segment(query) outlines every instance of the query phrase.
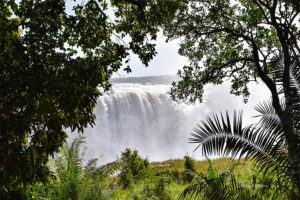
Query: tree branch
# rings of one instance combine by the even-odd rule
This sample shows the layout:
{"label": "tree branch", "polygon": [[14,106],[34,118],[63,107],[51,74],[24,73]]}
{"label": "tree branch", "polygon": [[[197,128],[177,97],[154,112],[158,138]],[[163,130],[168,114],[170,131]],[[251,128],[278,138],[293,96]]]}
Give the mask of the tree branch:
{"label": "tree branch", "polygon": [[258,3],[257,0],[253,0],[259,8],[261,11],[266,21],[266,22],[270,24],[271,23],[266,15],[265,11],[264,10],[261,6],[262,5]]}
{"label": "tree branch", "polygon": [[282,108],[281,107],[279,98],[277,92],[276,85],[272,80],[271,78],[267,76],[268,75],[264,73],[260,65],[259,60],[258,48],[254,41],[252,43],[253,51],[252,49],[253,54],[254,62],[259,76],[267,86],[268,87],[272,94],[272,99],[273,107],[275,108],[276,112],[280,113],[282,112]]}
{"label": "tree branch", "polygon": [[230,73],[232,74],[244,68],[245,67],[245,63],[250,62],[248,61],[253,62],[253,59],[249,58],[238,58],[240,59],[235,59],[228,62],[218,67],[213,68],[209,74],[211,75],[205,80],[208,82],[214,78],[214,75],[216,71],[220,72],[223,68],[229,66],[229,65],[233,65],[239,62],[244,61],[244,63],[243,67],[239,68],[237,67]]}

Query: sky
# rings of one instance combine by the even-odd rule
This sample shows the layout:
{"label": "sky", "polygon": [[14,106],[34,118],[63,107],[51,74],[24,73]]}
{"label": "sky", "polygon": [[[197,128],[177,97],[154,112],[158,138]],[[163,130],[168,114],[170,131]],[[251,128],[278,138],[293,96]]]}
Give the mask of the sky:
{"label": "sky", "polygon": [[[137,56],[133,54],[130,55],[130,60],[129,64],[130,64],[132,71],[131,73],[126,73],[128,72],[123,71],[124,67],[117,72],[117,73],[113,75],[113,78],[126,77],[153,76],[166,75],[173,75],[177,74],[178,70],[183,68],[183,66],[189,63],[186,58],[181,56],[177,53],[179,46],[178,44],[179,40],[173,40],[166,43],[165,41],[166,39],[161,32],[159,32],[156,43],[157,45],[157,54],[151,62],[150,62],[148,67],[141,63],[141,62]],[[72,9],[75,4],[81,4],[85,2],[84,0],[77,0],[75,1],[67,0],[66,7],[67,13],[73,13]],[[112,12],[109,7],[108,14],[111,20],[114,18]]]}
{"label": "sky", "polygon": [[[195,152],[193,151],[197,145],[188,144],[188,140],[190,132],[195,125],[196,121],[200,119],[204,120],[203,115],[206,111],[210,115],[213,113],[219,114],[221,112],[229,111],[231,117],[233,111],[243,111],[243,120],[245,126],[257,122],[258,118],[254,118],[252,117],[258,114],[254,109],[256,105],[264,100],[268,100],[271,94],[263,82],[249,84],[250,97],[248,103],[244,104],[243,99],[240,95],[239,97],[230,94],[230,82],[228,81],[219,86],[209,85],[205,87],[204,93],[206,102],[199,106],[191,107],[193,110],[191,116],[185,116],[190,118],[192,116],[193,119],[189,119],[184,123],[186,126],[185,131],[178,131],[182,134],[178,134],[174,140],[168,142],[168,137],[159,139],[154,134],[151,138],[147,138],[148,142],[157,139],[155,143],[165,148],[158,152],[155,151],[155,145],[143,145],[143,140],[139,140],[137,136],[128,138],[136,138],[126,142],[119,138],[119,142],[116,146],[119,148],[110,149],[109,147],[100,149],[106,145],[99,145],[100,141],[89,153],[90,155],[96,156],[94,148],[98,152],[104,152],[99,159],[100,163],[107,159],[109,160],[116,157],[108,158],[104,156],[112,156],[126,147],[137,148],[142,156],[146,156],[151,161],[160,161],[172,158],[182,158],[185,154],[191,156],[197,160],[201,160],[205,159],[199,151]],[[171,75],[175,75],[184,65],[188,65],[189,63],[188,59],[178,54],[179,44],[179,40],[174,40],[167,43],[165,41],[165,37],[160,33],[158,37],[157,46],[157,54],[147,68],[140,62],[137,56],[131,55],[130,65],[132,70],[131,74],[121,70],[112,77],[133,77],[148,76]],[[92,137],[94,131],[89,130],[88,133],[91,135],[89,139],[96,142],[99,137]],[[173,117],[173,112],[168,118]],[[91,147],[94,142],[90,142]],[[106,153],[109,149],[111,153]]]}
{"label": "sky", "polygon": [[157,55],[150,62],[148,67],[144,66],[136,55],[131,54],[131,59],[129,63],[132,69],[132,73],[127,73],[121,69],[117,74],[114,75],[115,78],[120,77],[129,77],[148,76],[169,75],[173,75],[177,74],[178,70],[183,68],[184,65],[188,65],[189,63],[188,59],[178,54],[179,44],[179,39],[170,41],[167,43],[165,42],[166,38],[160,32],[156,40],[157,47]]}
{"label": "sky", "polygon": [[[159,32],[156,43],[157,47],[156,46],[157,54],[151,62],[150,62],[148,67],[144,66],[136,55],[131,54],[129,64],[132,70],[132,73],[127,73],[121,69],[112,76],[115,78],[150,76],[169,75],[175,75],[179,69],[182,69],[184,65],[188,65],[189,63],[188,59],[179,55],[178,53],[179,45],[179,40],[172,40],[167,43],[165,42],[166,38]],[[237,97],[231,94],[230,93],[230,82],[226,82],[221,86],[216,86],[210,85],[206,87],[204,93],[207,97],[208,103],[204,103],[203,105],[197,114],[203,112],[207,109],[216,112],[236,109],[237,110],[244,110],[243,115],[247,125],[255,121],[252,117],[257,113],[252,108],[264,99],[269,99],[270,93],[266,87],[262,82],[258,83],[251,83],[249,88],[250,92],[249,102],[245,105],[242,97]],[[111,155],[114,153],[104,153],[111,148],[105,146],[106,142],[110,147],[111,143],[107,141],[103,143],[103,137],[97,136],[93,137],[93,132],[104,132],[97,129],[102,126],[103,119],[101,118],[102,114],[96,114],[100,124],[93,129],[87,130],[88,140],[91,139],[89,146],[91,151],[89,154],[95,156],[91,152],[101,152],[104,154]],[[114,149],[115,152],[120,152],[122,148],[123,142],[118,145],[121,149]],[[145,149],[144,156],[151,153]],[[185,148],[182,148],[180,152],[185,154]],[[91,144],[95,144],[95,150],[91,148]],[[159,159],[160,161],[160,156],[153,158],[154,160]],[[184,141],[183,147],[187,145],[187,141]],[[214,106],[208,109],[209,105],[213,105]],[[100,109],[100,113],[104,112]],[[188,135],[184,137],[188,138]],[[111,137],[109,134],[108,138]],[[98,142],[93,142],[99,140]],[[114,159],[114,157],[109,159]],[[138,145],[140,142],[137,142]],[[96,113],[97,108],[95,110]]]}
{"label": "sky", "polygon": [[[131,54],[131,59],[130,64],[132,71],[131,73],[127,73],[121,69],[117,73],[112,76],[115,78],[122,77],[132,77],[149,76],[172,75],[177,75],[178,70],[182,69],[184,65],[189,65],[189,60],[185,57],[178,55],[179,43],[179,39],[173,40],[168,42],[164,41],[167,39],[159,32],[157,43],[156,41],[157,46],[156,51],[157,49],[157,55],[150,62],[148,67],[144,66],[136,55]],[[260,100],[268,98],[271,95],[268,89],[264,83],[260,81],[258,84],[253,82],[249,84],[250,96],[250,104],[256,102],[255,99],[258,100],[258,96]],[[219,92],[223,92],[229,95],[233,96],[230,92],[230,81],[224,82],[226,91],[219,90]],[[211,85],[207,87],[206,86],[206,90],[212,90],[215,88]],[[239,101],[243,102],[242,97],[236,97]]]}

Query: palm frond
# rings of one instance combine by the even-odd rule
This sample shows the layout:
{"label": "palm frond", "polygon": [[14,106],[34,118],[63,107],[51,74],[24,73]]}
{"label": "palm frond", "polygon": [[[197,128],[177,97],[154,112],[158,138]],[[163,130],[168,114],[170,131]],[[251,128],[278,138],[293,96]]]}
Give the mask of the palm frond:
{"label": "palm frond", "polygon": [[291,85],[291,87],[295,88],[295,90],[299,96],[300,94],[300,68],[299,70],[300,66],[299,67],[295,61],[291,66],[290,69]]}
{"label": "palm frond", "polygon": [[227,157],[229,155],[234,158],[239,158],[244,157],[247,159],[252,158],[255,164],[260,166],[261,171],[268,172],[268,175],[273,175],[279,170],[284,176],[291,177],[293,173],[291,160],[287,158],[287,154],[281,149],[285,146],[282,134],[279,130],[268,130],[251,126],[242,128],[242,113],[238,114],[234,111],[233,122],[231,122],[228,111],[225,118],[221,113],[220,117],[216,116],[207,119],[207,122],[202,121],[200,126],[199,123],[193,132],[189,142],[199,144],[195,150],[200,146],[202,146],[202,153],[205,155],[219,155]]}
{"label": "palm frond", "polygon": [[[230,156],[234,158],[239,158],[244,157],[247,159],[251,158],[259,169],[259,173],[263,172],[263,175],[268,175],[270,183],[276,181],[276,190],[288,194],[287,198],[293,196],[298,198],[299,195],[293,193],[297,180],[298,169],[294,167],[298,161],[294,158],[288,155],[286,140],[281,121],[291,120],[293,128],[298,135],[300,135],[300,74],[299,55],[291,55],[292,60],[292,64],[289,68],[289,73],[290,81],[284,84],[289,84],[290,90],[290,94],[282,98],[281,107],[284,112],[289,114],[289,119],[279,117],[276,113],[271,101],[266,101],[259,104],[254,109],[260,113],[255,117],[260,117],[260,120],[256,126],[242,127],[242,113],[237,114],[235,111],[231,121],[227,111],[225,117],[221,113],[220,117],[216,115],[198,124],[191,135],[190,142],[199,144],[195,150],[202,146],[202,155],[213,155]],[[190,186],[183,192],[182,197],[195,197],[199,196],[211,199],[231,198],[236,199],[246,199],[250,195],[249,190],[243,188],[236,184],[234,176],[230,176],[231,184],[225,184],[219,181],[212,182],[204,177],[200,177],[201,181]],[[275,65],[274,70],[271,74],[277,86],[279,86],[278,94],[284,93],[283,86],[283,78],[284,68],[282,52],[274,63]],[[234,190],[236,193],[234,197],[230,196]],[[258,196],[252,196],[251,199],[254,199]],[[262,189],[261,194],[265,191]]]}
{"label": "palm frond", "polygon": [[246,200],[247,199],[251,200],[260,199],[258,194],[254,191],[247,187],[240,184],[236,181],[235,175],[231,173],[229,176],[225,177],[221,175],[214,179],[208,179],[204,174],[200,174],[197,180],[197,182],[187,187],[180,196],[179,199],[212,199],[216,200],[233,199],[237,200],[240,199]]}
{"label": "palm frond", "polygon": [[[290,61],[292,62],[290,66],[289,67],[289,73],[290,79],[289,83],[291,88],[292,88],[294,94],[300,95],[300,70],[299,55],[294,54],[297,52],[290,51],[292,60]],[[283,93],[283,91],[282,84],[283,86],[282,79],[286,67],[283,62],[284,62],[283,57],[284,57],[282,52],[280,52],[280,54],[276,61],[274,63],[276,64],[273,67],[275,70],[271,72],[271,73],[276,84],[280,86],[278,93]]]}
{"label": "palm frond", "polygon": [[68,150],[68,159],[69,159],[67,164],[68,172],[68,177],[69,177],[68,181],[69,185],[70,193],[72,195],[76,194],[80,187],[81,175],[81,168],[82,168],[81,164],[82,160],[80,156],[80,149],[81,145],[86,141],[84,141],[85,137],[81,136],[79,137],[74,139],[70,146],[70,147]]}
{"label": "palm frond", "polygon": [[[295,50],[296,49],[291,49],[290,54],[292,59],[292,63],[289,67],[289,75],[290,79],[289,83],[290,89],[290,93],[288,97],[291,104],[289,108],[290,110],[287,112],[291,113],[291,119],[293,122],[293,126],[296,130],[300,130],[300,69],[299,52],[293,50]],[[280,57],[277,63],[276,71],[272,72],[274,79],[275,83],[279,86],[278,94],[284,94],[283,82],[282,78],[284,77],[285,66],[283,63],[283,56],[281,51],[280,53]],[[286,96],[283,97],[286,98]],[[282,109],[285,110],[285,108]]]}
{"label": "palm frond", "polygon": [[[208,172],[213,169],[213,162],[208,159],[209,163],[209,167],[206,175],[200,173],[197,177],[195,182],[191,185],[186,188],[181,194],[179,199],[208,199],[206,200],[215,199],[232,199],[236,200],[240,199],[244,200],[263,199],[273,199],[271,200],[279,199],[277,200],[290,199],[290,194],[294,191],[287,185],[282,186],[281,177],[274,179],[259,173],[259,167],[254,168],[251,173],[253,173],[251,182],[247,184],[242,184],[238,182],[232,169],[233,168],[241,163],[234,161],[229,162],[229,166],[225,167],[221,173],[215,172],[213,176]],[[294,194],[295,198],[298,196]],[[257,178],[259,178],[258,183]]]}
{"label": "palm frond", "polygon": [[[300,131],[300,65],[297,65],[297,62],[294,62],[290,69],[290,75],[292,80],[291,83],[292,93],[293,91],[292,100],[293,104],[291,108],[292,117],[293,123],[294,128],[299,131],[299,129]],[[299,132],[298,132],[299,136],[300,134]]]}
{"label": "palm frond", "polygon": [[67,143],[65,143],[61,149],[61,157],[60,157],[56,159],[56,163],[57,173],[60,180],[60,184],[61,190],[63,194],[62,194],[66,199],[69,198],[74,199],[77,195],[77,194],[80,189],[81,182],[82,176],[82,168],[81,164],[82,160],[80,156],[80,150],[81,146],[85,141],[85,137],[81,136],[78,136],[80,137],[74,139],[71,144]]}
{"label": "palm frond", "polygon": [[82,177],[81,177],[79,194],[78,196],[80,197],[79,200],[84,199],[92,193],[92,189],[94,185],[94,174],[96,170],[97,159],[93,159],[89,160],[85,167]]}
{"label": "palm frond", "polygon": [[[280,131],[282,127],[281,128],[281,123],[280,119],[276,113],[274,107],[272,106],[272,102],[271,100],[269,101],[263,101],[255,106],[254,109],[260,114],[253,117],[259,117],[260,119],[258,123],[259,126],[262,127],[267,130],[276,130]],[[284,103],[281,103],[282,107],[284,107]]]}
{"label": "palm frond", "polygon": [[103,179],[112,175],[118,170],[121,168],[121,164],[122,160],[120,159],[119,159],[115,161],[104,165],[99,167],[97,170],[97,173],[101,175],[102,178],[103,176]]}
{"label": "palm frond", "polygon": [[256,152],[260,152],[262,155],[268,148],[268,147],[272,146],[277,139],[280,135],[268,132],[269,133],[261,134],[264,133],[262,129],[255,129],[251,127],[242,128],[242,114],[234,112],[233,123],[231,122],[228,112],[226,114],[226,118],[221,114],[219,118],[216,114],[213,118],[208,118],[206,122],[202,121],[200,126],[199,123],[191,135],[194,137],[190,138],[190,143],[198,143],[199,145],[195,150],[200,146],[202,146],[202,151],[204,155],[218,155],[227,156],[231,154],[232,157],[243,156],[246,154],[246,158],[253,156]]}

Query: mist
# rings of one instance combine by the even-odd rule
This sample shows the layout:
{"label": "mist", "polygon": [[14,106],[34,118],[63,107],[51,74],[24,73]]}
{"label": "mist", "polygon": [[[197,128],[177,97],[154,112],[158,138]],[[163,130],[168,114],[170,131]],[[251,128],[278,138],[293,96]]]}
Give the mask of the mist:
{"label": "mist", "polygon": [[[200,149],[194,152],[198,144],[192,144],[188,142],[191,133],[196,124],[210,116],[228,111],[232,117],[234,110],[239,111],[243,110],[244,125],[248,125],[256,122],[254,106],[263,100],[268,99],[270,95],[267,89],[260,85],[259,87],[255,84],[250,85],[250,90],[251,94],[248,103],[244,104],[242,97],[237,97],[230,94],[230,84],[226,83],[220,86],[214,86],[210,85],[205,88],[204,100],[202,103],[188,104],[183,103],[179,104],[171,100],[167,93],[170,89],[170,85],[169,81],[161,81],[155,76],[153,80],[147,77],[133,79],[135,83],[128,83],[128,80],[114,80],[112,90],[99,98],[94,112],[96,116],[95,126],[85,129],[86,142],[85,159],[97,158],[101,164],[113,161],[117,159],[125,148],[137,149],[142,156],[146,157],[151,161],[160,161],[170,159],[183,158],[183,156],[188,155],[198,160],[205,159],[201,153]],[[75,134],[71,134],[72,139]]]}

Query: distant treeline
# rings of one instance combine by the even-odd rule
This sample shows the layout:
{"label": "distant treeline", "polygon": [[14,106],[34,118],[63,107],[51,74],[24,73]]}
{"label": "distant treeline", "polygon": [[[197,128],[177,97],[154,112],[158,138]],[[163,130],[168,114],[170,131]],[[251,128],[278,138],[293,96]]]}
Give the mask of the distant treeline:
{"label": "distant treeline", "polygon": [[111,81],[113,83],[131,83],[148,84],[170,84],[174,81],[178,81],[179,79],[180,78],[176,75],[164,75],[162,76],[152,76],[136,77],[118,78],[112,78]]}

